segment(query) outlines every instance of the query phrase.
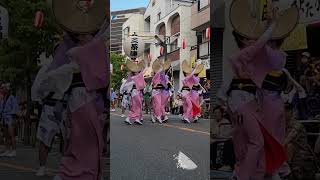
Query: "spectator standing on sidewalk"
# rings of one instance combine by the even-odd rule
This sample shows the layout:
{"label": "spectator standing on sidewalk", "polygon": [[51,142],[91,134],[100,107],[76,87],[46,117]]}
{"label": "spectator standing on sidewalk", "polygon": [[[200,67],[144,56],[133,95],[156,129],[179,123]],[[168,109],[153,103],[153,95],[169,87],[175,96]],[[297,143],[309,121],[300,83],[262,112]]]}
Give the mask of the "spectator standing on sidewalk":
{"label": "spectator standing on sidewalk", "polygon": [[16,117],[18,110],[18,104],[16,98],[12,93],[10,90],[10,84],[8,83],[6,84],[5,84],[1,87],[3,91],[3,99],[0,106],[1,117],[2,123],[3,121],[5,139],[6,147],[5,152],[3,152],[0,156],[1,157],[5,157],[3,156],[10,157],[15,157],[16,155],[16,138],[15,125]]}
{"label": "spectator standing on sidewalk", "polygon": [[218,106],[213,110],[214,118],[211,122],[211,138],[210,142],[211,160],[211,166],[213,169],[228,170],[232,170],[234,167],[235,162],[235,158],[232,139],[232,132],[233,130],[232,125],[230,121],[224,117],[225,113],[224,107]]}
{"label": "spectator standing on sidewalk", "polygon": [[111,90],[111,111],[114,112],[115,110],[116,103],[117,99],[117,97],[116,93],[112,87]]}

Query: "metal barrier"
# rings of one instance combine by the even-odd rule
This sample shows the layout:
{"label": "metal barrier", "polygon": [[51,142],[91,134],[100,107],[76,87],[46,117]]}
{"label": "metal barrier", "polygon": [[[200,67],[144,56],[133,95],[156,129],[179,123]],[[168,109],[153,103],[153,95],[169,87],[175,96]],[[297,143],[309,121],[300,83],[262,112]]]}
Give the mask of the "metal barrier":
{"label": "metal barrier", "polygon": [[[297,120],[303,124],[311,123],[315,123],[319,125],[320,125],[320,120]],[[311,132],[307,132],[307,135],[310,136],[319,136],[320,134],[320,132],[316,133]]]}

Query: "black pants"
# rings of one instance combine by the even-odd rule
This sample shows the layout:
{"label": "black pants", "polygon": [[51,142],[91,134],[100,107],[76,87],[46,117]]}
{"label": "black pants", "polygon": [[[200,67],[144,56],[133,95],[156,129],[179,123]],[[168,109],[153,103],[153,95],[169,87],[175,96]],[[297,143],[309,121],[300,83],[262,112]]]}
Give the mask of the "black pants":
{"label": "black pants", "polygon": [[[219,168],[225,165],[230,167],[233,168],[235,163],[235,156],[234,152],[233,143],[231,139],[223,142],[215,142],[210,144],[210,150],[211,158],[210,156],[211,162],[211,167],[215,168]],[[221,163],[216,163],[217,158],[218,154],[218,146],[219,146],[221,145],[223,146],[222,151]]]}

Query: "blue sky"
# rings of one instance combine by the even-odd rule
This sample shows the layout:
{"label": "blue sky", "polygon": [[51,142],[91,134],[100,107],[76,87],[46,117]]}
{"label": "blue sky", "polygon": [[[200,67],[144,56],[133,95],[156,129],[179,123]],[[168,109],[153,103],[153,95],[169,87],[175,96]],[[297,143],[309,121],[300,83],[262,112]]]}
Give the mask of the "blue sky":
{"label": "blue sky", "polygon": [[149,0],[110,0],[111,10],[111,11],[115,11],[129,9],[143,7],[147,7],[147,6],[149,2]]}

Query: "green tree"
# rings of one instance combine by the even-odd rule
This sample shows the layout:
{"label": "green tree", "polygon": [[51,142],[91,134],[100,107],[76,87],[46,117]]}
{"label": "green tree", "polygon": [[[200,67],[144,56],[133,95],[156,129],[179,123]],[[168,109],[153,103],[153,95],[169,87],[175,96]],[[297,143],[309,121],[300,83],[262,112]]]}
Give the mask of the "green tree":
{"label": "green tree", "polygon": [[124,65],[125,63],[126,58],[123,55],[115,53],[111,53],[111,63],[113,67],[113,72],[111,76],[111,87],[113,87],[115,89],[119,89],[122,83],[123,82],[121,82],[124,77],[125,79],[128,71],[127,68],[123,68],[125,69],[121,70],[121,65]]}
{"label": "green tree", "polygon": [[[31,89],[32,81],[39,68],[38,65],[40,54],[45,53],[49,57],[52,53],[56,35],[58,34],[58,29],[51,14],[51,11],[46,0],[0,0],[1,5],[8,10],[9,16],[9,38],[1,41],[0,48],[0,78],[2,81],[11,82],[14,87],[25,90],[27,99],[28,109],[27,118],[30,114],[32,105],[31,100]],[[39,28],[34,27],[34,19],[35,15],[38,10],[41,10],[44,14],[44,22],[42,27],[38,29]]]}

